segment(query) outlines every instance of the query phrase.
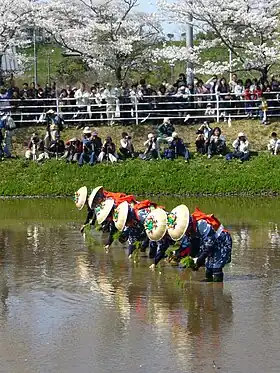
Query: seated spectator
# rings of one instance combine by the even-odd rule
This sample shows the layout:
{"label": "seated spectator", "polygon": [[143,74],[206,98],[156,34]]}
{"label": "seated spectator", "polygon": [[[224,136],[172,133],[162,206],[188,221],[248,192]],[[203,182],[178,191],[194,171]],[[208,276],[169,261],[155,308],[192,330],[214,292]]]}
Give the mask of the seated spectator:
{"label": "seated spectator", "polygon": [[97,160],[101,163],[104,159],[107,160],[111,161],[113,164],[113,162],[117,162],[118,158],[116,152],[116,147],[112,140],[113,139],[109,136],[108,136],[105,141],[103,145],[100,153]]}
{"label": "seated spectator", "polygon": [[158,154],[158,158],[160,158],[160,144],[163,143],[168,143],[173,140],[172,135],[173,132],[175,132],[175,129],[171,122],[169,118],[164,118],[163,123],[160,125],[159,126],[157,130],[158,131],[157,142]]}
{"label": "seated spectator", "polygon": [[80,155],[78,163],[79,163],[79,166],[83,166],[84,163],[89,163],[91,166],[95,164],[97,159],[96,155],[93,148],[93,144],[91,130],[89,127],[85,127],[83,131],[82,148],[82,154]]}
{"label": "seated spectator", "polygon": [[100,137],[98,135],[97,131],[94,131],[92,135],[92,142],[93,148],[95,155],[96,159],[98,157],[101,151],[102,147],[102,141]]}
{"label": "seated spectator", "polygon": [[220,155],[224,154],[226,147],[225,139],[224,138],[221,133],[221,129],[219,127],[215,127],[213,131],[213,134],[210,139],[207,154],[208,152],[208,159],[209,159],[214,155]]}
{"label": "seated spectator", "polygon": [[[170,142],[169,149],[168,148],[166,154],[165,158],[174,159],[179,157],[177,156],[181,156],[184,157],[186,162],[188,162],[190,157],[190,154],[186,146],[183,141],[178,135],[176,132],[173,132],[172,135],[172,141]],[[172,152],[169,151],[171,150]]]}
{"label": "seated spectator", "polygon": [[230,160],[234,158],[239,159],[241,163],[242,162],[249,160],[250,156],[249,145],[249,143],[244,133],[240,132],[238,135],[238,138],[233,142],[233,146],[234,150],[233,152],[226,155],[226,160]]}
{"label": "seated spectator", "polygon": [[159,153],[157,141],[156,136],[155,138],[154,134],[150,133],[149,135],[148,133],[148,140],[144,143],[145,149],[144,153],[139,155],[140,158],[144,160],[158,159],[158,153]]}
{"label": "seated spectator", "polygon": [[63,157],[61,158],[65,158],[67,162],[73,162],[71,163],[78,162],[83,151],[83,145],[81,141],[77,138],[72,138],[65,143],[65,152]]}
{"label": "seated spectator", "polygon": [[207,150],[206,149],[206,143],[203,132],[200,130],[199,130],[195,133],[198,135],[195,142],[196,148],[197,153],[204,154],[202,155],[206,154]]}
{"label": "seated spectator", "polygon": [[276,132],[272,132],[271,137],[271,139],[268,145],[268,151],[273,155],[278,155],[276,154],[280,153],[280,139],[278,139]]}
{"label": "seated spectator", "polygon": [[45,150],[44,141],[40,139],[38,133],[33,133],[29,142],[28,143],[28,149],[25,153],[25,158],[29,160],[33,160],[36,161],[45,159],[49,159],[49,155],[48,154]]}
{"label": "seated spectator", "polygon": [[122,155],[124,158],[125,159],[130,158],[134,158],[134,148],[132,142],[131,136],[127,135],[129,134],[125,132],[122,133],[122,138],[120,141],[120,143],[121,145],[119,150]]}
{"label": "seated spectator", "polygon": [[195,133],[198,135],[196,139],[196,146],[197,152],[198,152],[202,154],[206,154],[208,150],[208,147],[211,136],[213,132],[212,128],[210,127],[209,122],[205,121],[199,128],[197,132]]}
{"label": "seated spectator", "polygon": [[65,145],[63,140],[59,138],[54,141],[52,141],[52,142],[48,150],[49,150],[49,155],[51,156],[55,156],[57,160],[59,156],[60,157],[64,155],[65,151]]}

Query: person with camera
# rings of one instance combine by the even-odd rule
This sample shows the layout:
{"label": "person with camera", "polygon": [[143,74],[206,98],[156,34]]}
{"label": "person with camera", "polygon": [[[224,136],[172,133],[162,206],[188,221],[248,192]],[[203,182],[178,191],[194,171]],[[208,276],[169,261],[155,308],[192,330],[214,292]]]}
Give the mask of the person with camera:
{"label": "person with camera", "polygon": [[157,159],[159,150],[158,149],[158,145],[157,140],[154,134],[153,133],[149,133],[151,134],[148,134],[148,138],[146,142],[144,143],[145,149],[144,153],[139,155],[139,156],[142,160],[146,160]]}
{"label": "person with camera", "polygon": [[113,139],[109,136],[108,136],[105,141],[103,145],[100,153],[97,159],[97,161],[101,163],[104,159],[107,160],[108,160],[113,163],[116,162],[117,162],[118,158],[116,152],[116,147],[112,140]]}
{"label": "person with camera", "polygon": [[120,141],[121,146],[120,146],[119,150],[124,159],[130,158],[134,158],[134,149],[131,136],[128,135],[128,133],[124,132],[122,133],[122,137]]}
{"label": "person with camera", "polygon": [[83,151],[83,149],[82,142],[76,137],[66,141],[65,146],[65,152],[63,156],[62,155],[62,159],[66,159],[66,162],[71,162],[73,163],[78,162]]}

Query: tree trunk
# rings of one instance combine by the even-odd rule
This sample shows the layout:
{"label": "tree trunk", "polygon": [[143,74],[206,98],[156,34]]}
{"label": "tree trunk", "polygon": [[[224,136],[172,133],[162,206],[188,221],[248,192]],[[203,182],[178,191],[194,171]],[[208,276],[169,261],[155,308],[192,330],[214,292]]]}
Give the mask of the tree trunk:
{"label": "tree trunk", "polygon": [[122,81],[122,68],[121,66],[117,66],[115,69],[115,75],[118,82],[121,83]]}
{"label": "tree trunk", "polygon": [[268,77],[269,65],[266,65],[261,71],[262,77],[261,75],[261,79],[262,83],[268,79]]}

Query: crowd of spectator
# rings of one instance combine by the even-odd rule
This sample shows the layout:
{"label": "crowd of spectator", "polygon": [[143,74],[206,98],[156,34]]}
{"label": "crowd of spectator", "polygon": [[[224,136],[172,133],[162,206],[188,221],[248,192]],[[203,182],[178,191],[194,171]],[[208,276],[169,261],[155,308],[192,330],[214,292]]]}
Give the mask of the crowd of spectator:
{"label": "crowd of spectator", "polygon": [[145,78],[129,86],[127,82],[117,85],[95,83],[91,86],[86,86],[83,82],[77,87],[68,86],[59,89],[54,83],[43,88],[37,85],[24,83],[21,88],[16,86],[14,79],[10,79],[5,86],[0,89],[0,110],[11,110],[15,122],[41,121],[45,112],[52,108],[59,112],[66,124],[74,124],[81,128],[88,122],[113,125],[117,122],[124,124],[135,123],[136,117],[139,122],[143,122],[151,118],[159,124],[164,116],[173,117],[176,123],[202,122],[206,120],[215,120],[217,108],[217,94],[219,98],[219,108],[220,118],[225,121],[232,117],[242,115],[259,118],[267,125],[268,116],[280,114],[280,102],[278,92],[280,88],[280,82],[277,76],[272,76],[269,81],[261,81],[257,79],[249,79],[243,81],[234,73],[230,82],[223,77],[219,79],[215,75],[205,82],[195,77],[194,84],[187,84],[185,74],[180,74],[175,84],[169,84],[165,79],[156,87],[146,83]]}
{"label": "crowd of spectator", "polygon": [[[147,139],[143,144],[144,150],[138,153],[134,146],[132,137],[127,132],[123,132],[118,145],[114,142],[111,136],[107,136],[103,141],[98,135],[98,132],[87,126],[81,131],[81,138],[74,137],[64,142],[61,138],[61,132],[62,128],[53,123],[47,126],[46,133],[42,138],[35,132],[30,139],[25,156],[28,160],[33,160],[39,162],[52,157],[82,166],[86,164],[93,165],[106,161],[114,163],[137,157],[145,161],[165,159],[173,160],[181,156],[187,163],[190,161],[191,155],[187,145],[177,132],[174,126],[169,118],[164,118],[163,122],[157,126],[155,132],[147,134]],[[239,132],[233,144],[229,146],[226,142],[226,138],[219,127],[211,128],[210,122],[205,122],[198,128],[195,144],[196,152],[206,156],[210,160],[213,156],[224,157],[229,161],[235,158],[241,162],[248,161],[251,155],[249,141],[245,133]],[[268,150],[271,154],[276,155],[280,153],[280,140],[274,131],[268,145]]]}

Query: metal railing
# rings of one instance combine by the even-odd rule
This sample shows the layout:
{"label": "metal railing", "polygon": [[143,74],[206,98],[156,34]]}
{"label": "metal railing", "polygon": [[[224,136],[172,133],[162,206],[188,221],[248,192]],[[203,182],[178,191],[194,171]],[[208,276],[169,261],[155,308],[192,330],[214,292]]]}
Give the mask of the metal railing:
{"label": "metal railing", "polygon": [[[141,124],[148,121],[159,122],[168,117],[178,123],[187,124],[193,121],[199,121],[204,120],[217,121],[230,119],[243,119],[249,117],[260,117],[262,113],[260,98],[248,100],[237,97],[233,95],[211,94],[189,95],[181,97],[177,96],[145,96],[140,98],[134,97],[121,97],[110,104],[103,101],[97,103],[94,97],[88,98],[88,103],[82,107],[76,106],[76,99],[65,98],[35,99],[29,99],[20,100],[16,99],[6,100],[0,99],[0,111],[9,112],[12,116],[18,127],[23,126],[33,125],[44,122],[45,113],[51,109],[57,114],[62,117],[67,126],[78,125],[81,127],[88,125],[108,124],[113,125],[114,123],[133,124]],[[270,92],[264,94],[268,104],[267,117],[280,117],[280,92]]]}

